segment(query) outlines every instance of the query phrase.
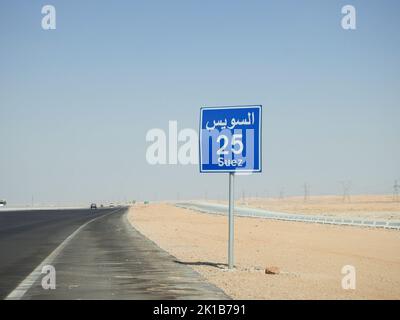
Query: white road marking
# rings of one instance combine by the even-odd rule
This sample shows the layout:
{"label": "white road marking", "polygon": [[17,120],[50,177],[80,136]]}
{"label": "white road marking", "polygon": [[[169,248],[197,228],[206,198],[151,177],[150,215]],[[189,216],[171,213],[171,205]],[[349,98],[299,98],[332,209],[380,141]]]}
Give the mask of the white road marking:
{"label": "white road marking", "polygon": [[105,215],[100,216],[92,219],[82,225],[78,228],[70,235],[54,250],[50,254],[22,281],[20,283],[12,292],[8,294],[5,300],[20,300],[24,295],[34,284],[42,274],[41,272],[44,265],[51,265],[55,259],[59,254],[68,244],[74,237],[78,233],[89,224],[97,219],[105,217],[122,209],[119,208]]}

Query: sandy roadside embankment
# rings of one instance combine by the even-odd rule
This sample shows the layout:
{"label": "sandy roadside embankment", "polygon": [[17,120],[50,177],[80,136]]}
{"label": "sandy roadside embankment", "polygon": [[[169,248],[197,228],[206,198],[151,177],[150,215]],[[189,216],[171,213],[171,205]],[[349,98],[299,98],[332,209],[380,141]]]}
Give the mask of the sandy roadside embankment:
{"label": "sandy roadside embankment", "polygon": [[[133,226],[183,263],[187,264],[203,275],[208,281],[223,289],[227,294],[236,299],[400,299],[400,235],[399,231],[276,221],[264,219],[239,217],[235,217],[235,259],[236,271],[226,271],[228,224],[228,217],[198,213],[166,204],[153,204],[132,206],[129,213],[129,219]],[[356,290],[344,290],[341,286],[342,277],[341,270],[344,265],[353,265],[356,269]],[[278,275],[268,275],[264,273],[265,266],[278,266],[282,272]]]}

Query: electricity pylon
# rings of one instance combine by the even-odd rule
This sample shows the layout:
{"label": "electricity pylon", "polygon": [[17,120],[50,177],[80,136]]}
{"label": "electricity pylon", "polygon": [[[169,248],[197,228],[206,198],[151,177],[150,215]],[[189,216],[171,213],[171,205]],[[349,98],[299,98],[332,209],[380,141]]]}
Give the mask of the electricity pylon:
{"label": "electricity pylon", "polygon": [[395,180],[395,183],[393,187],[393,200],[397,202],[399,201],[399,197],[400,185],[398,184],[398,180]]}
{"label": "electricity pylon", "polygon": [[350,196],[351,181],[343,181],[339,182],[341,183],[343,190],[343,201],[344,203],[347,199],[349,202],[351,201]]}
{"label": "electricity pylon", "polygon": [[282,199],[280,200],[284,199],[284,189],[281,189],[279,195],[279,199]]}
{"label": "electricity pylon", "polygon": [[304,183],[304,202],[308,201],[309,199],[309,190],[310,188],[308,184],[306,183]]}

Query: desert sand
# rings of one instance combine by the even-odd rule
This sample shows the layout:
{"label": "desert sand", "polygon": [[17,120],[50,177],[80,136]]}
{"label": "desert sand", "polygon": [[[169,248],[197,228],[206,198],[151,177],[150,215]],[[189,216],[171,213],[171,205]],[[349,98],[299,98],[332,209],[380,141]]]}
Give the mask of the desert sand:
{"label": "desert sand", "polygon": [[[227,257],[228,217],[201,213],[176,207],[171,204],[150,204],[131,207],[129,214],[129,220],[133,226],[165,250],[177,258],[178,263],[187,264],[203,275],[208,281],[218,286],[234,299],[400,299],[400,232],[393,230],[374,229],[277,221],[255,218],[235,217],[235,269],[229,272],[226,267]],[[353,265],[356,270],[356,290],[343,290],[342,285],[343,274],[341,272],[343,265]],[[265,266],[277,266],[280,270],[280,274],[270,275],[265,273]]]}

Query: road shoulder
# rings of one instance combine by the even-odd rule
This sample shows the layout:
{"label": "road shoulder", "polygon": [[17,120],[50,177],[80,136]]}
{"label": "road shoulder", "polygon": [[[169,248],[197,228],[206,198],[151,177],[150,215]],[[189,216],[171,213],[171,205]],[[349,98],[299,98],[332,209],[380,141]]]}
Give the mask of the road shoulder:
{"label": "road shoulder", "polygon": [[[226,271],[228,222],[226,217],[197,212],[165,204],[136,205],[129,213],[128,217],[134,227],[178,259],[181,264],[190,266],[200,273],[210,282],[221,288],[234,299],[400,299],[400,256],[400,233],[396,230],[370,229],[365,228],[312,224],[240,217],[235,218],[235,271]],[[354,265],[357,272],[357,290],[344,290],[341,285],[343,276],[341,272],[344,265]],[[275,266],[279,268],[281,274],[275,275],[265,274],[265,268]]]}
{"label": "road shoulder", "polygon": [[190,268],[176,262],[174,257],[158,247],[151,241],[137,231],[127,222],[126,211],[122,210],[113,214],[104,216],[90,223],[79,232],[58,255],[53,264],[56,271],[56,290],[44,290],[39,281],[24,295],[23,299],[130,299],[144,300],[165,299],[228,299],[227,295],[215,286],[206,282],[201,276]]}

